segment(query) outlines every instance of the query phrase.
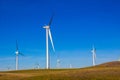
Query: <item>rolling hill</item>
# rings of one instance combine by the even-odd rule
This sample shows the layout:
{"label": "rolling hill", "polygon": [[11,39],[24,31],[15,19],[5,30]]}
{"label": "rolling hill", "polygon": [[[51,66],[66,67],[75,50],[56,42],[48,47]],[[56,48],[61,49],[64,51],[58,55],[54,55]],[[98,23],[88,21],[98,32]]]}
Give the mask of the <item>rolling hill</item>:
{"label": "rolling hill", "polygon": [[104,63],[100,65],[97,66],[104,67],[120,67],[120,61],[113,61],[115,62],[110,62]]}
{"label": "rolling hill", "polygon": [[115,62],[110,62],[101,64],[93,67],[82,68],[78,69],[53,69],[47,70],[43,69],[35,70],[26,70],[14,71],[0,72],[0,80],[120,80],[120,62],[118,61],[113,61]]}

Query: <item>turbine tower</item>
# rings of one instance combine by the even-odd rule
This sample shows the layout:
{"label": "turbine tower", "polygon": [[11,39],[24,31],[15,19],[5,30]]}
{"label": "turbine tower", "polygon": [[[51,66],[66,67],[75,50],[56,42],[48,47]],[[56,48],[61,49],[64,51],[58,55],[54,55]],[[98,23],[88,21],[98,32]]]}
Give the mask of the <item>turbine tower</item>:
{"label": "turbine tower", "polygon": [[22,55],[23,55],[23,54],[19,52],[18,48],[18,44],[16,39],[16,53],[15,51],[16,55],[16,70],[18,70],[18,66],[19,62],[18,64],[18,58],[19,54]]}
{"label": "turbine tower", "polygon": [[53,16],[52,16],[50,20],[48,25],[42,27],[46,29],[46,69],[49,69],[50,67],[49,54],[49,48],[48,48],[49,46],[48,43],[49,45],[48,41],[48,37],[49,35],[52,46],[54,53],[55,51],[54,46],[51,33],[50,28],[52,22]]}
{"label": "turbine tower", "polygon": [[96,51],[93,45],[93,48],[91,52],[92,52],[93,63],[92,61],[94,67],[96,64]]}

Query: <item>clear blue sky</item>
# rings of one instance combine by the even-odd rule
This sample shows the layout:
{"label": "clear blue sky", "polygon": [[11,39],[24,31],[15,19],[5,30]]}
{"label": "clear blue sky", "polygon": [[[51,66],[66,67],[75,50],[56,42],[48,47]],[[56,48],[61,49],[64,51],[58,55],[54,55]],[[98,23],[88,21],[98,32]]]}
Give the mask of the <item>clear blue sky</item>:
{"label": "clear blue sky", "polygon": [[6,70],[8,66],[12,69],[15,69],[15,52],[16,48],[15,43],[16,39],[18,40],[19,48],[20,51],[26,55],[24,57],[20,56],[19,63],[20,69],[27,68],[33,68],[37,62],[38,63],[39,63],[41,68],[45,68],[45,58],[46,60],[45,51],[45,29],[42,28],[46,23],[47,25],[53,12],[55,13],[55,14],[51,27],[52,34],[55,47],[56,51],[54,54],[51,47],[51,43],[50,45],[51,67],[54,68],[56,67],[56,60],[58,55],[61,60],[61,64],[60,66],[65,68],[69,67],[69,64],[72,64],[73,67],[80,67],[91,66],[92,64],[92,55],[91,51],[93,43],[95,45],[97,54],[97,64],[98,64],[109,61],[117,60],[120,56],[120,1],[118,0],[0,0],[0,70]]}

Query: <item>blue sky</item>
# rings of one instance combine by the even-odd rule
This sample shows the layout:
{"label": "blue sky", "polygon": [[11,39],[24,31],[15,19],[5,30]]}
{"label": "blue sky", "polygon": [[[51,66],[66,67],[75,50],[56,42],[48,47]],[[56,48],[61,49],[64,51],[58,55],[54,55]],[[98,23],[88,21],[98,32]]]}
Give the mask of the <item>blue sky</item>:
{"label": "blue sky", "polygon": [[73,67],[80,67],[91,66],[92,64],[92,56],[91,51],[93,43],[94,44],[96,48],[97,56],[97,64],[98,64],[109,61],[117,60],[120,56],[120,5],[120,1],[118,0],[63,0],[0,0],[0,55],[0,70],[6,70],[8,66],[12,69],[15,69],[15,52],[16,48],[15,43],[16,39],[18,40],[19,48],[20,51],[26,55],[24,57],[20,56],[19,63],[20,69],[30,68],[34,67],[36,63],[39,63],[41,68],[45,68],[45,31],[42,27],[48,23],[53,12],[55,13],[51,27],[52,35],[56,51],[54,54],[51,47],[51,43],[49,46],[50,48],[51,66],[53,69],[54,67],[55,69],[57,56],[61,59],[61,67],[65,68],[69,67],[69,64],[72,64]]}

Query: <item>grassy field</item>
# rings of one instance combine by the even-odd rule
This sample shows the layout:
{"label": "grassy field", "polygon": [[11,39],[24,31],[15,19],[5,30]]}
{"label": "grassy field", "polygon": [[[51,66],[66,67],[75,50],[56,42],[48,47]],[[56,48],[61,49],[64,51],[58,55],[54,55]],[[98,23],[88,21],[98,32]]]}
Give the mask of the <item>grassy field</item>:
{"label": "grassy field", "polygon": [[47,70],[43,69],[39,70],[26,70],[16,71],[0,72],[0,80],[120,80],[120,62],[116,61],[117,62],[111,62],[103,64],[93,67],[84,68],[78,69],[53,69]]}

